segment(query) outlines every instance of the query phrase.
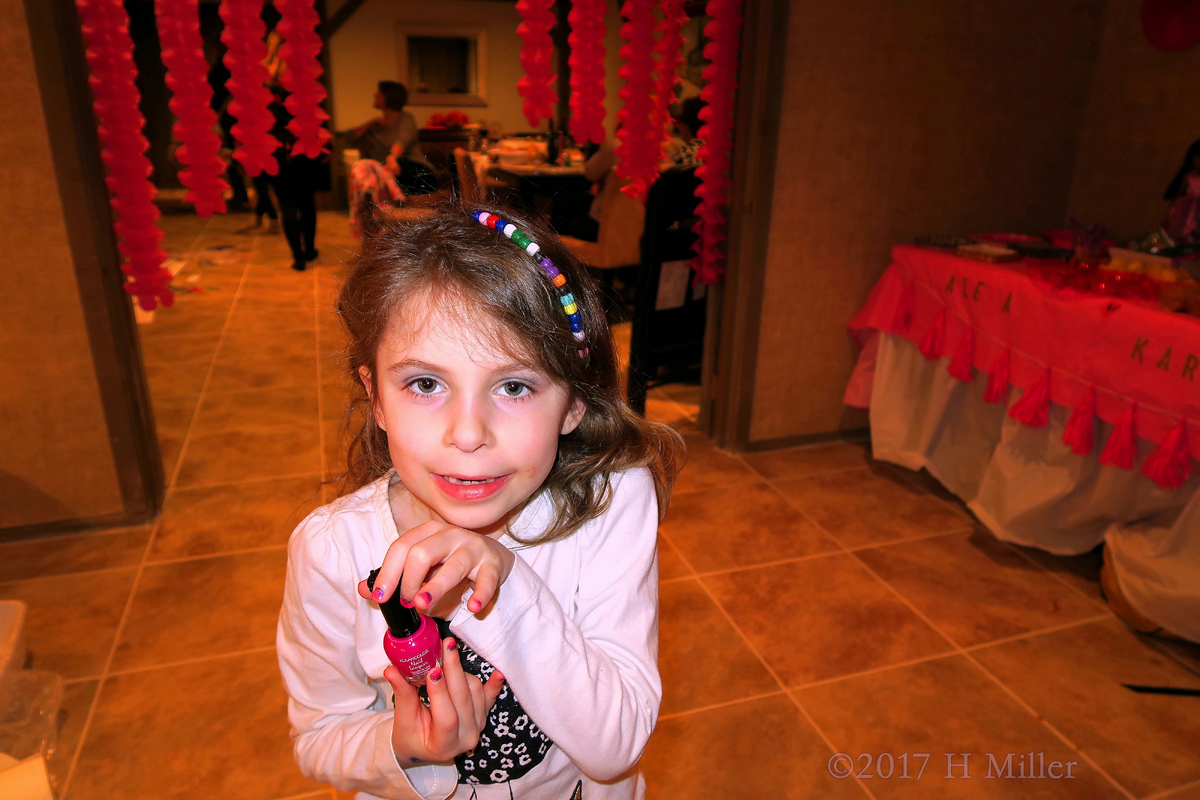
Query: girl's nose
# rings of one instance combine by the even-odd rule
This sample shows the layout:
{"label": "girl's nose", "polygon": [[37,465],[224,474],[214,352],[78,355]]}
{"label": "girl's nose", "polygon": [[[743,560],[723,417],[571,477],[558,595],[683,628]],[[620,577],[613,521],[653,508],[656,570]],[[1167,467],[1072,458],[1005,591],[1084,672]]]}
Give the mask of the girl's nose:
{"label": "girl's nose", "polygon": [[466,453],[473,452],[491,443],[491,432],[481,404],[469,397],[460,396],[452,403],[446,433],[446,444]]}

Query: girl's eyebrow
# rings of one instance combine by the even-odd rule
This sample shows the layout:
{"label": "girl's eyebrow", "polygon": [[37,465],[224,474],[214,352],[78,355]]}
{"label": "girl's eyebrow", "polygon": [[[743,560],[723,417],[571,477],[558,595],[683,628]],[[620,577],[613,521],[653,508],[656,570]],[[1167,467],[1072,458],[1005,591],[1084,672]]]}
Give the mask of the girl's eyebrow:
{"label": "girl's eyebrow", "polygon": [[420,371],[438,372],[442,370],[439,366],[415,359],[404,359],[388,367],[388,371],[393,372],[397,372],[412,369],[416,369]]}
{"label": "girl's eyebrow", "polygon": [[[444,371],[440,366],[415,359],[404,359],[388,367],[388,372],[399,372],[411,369],[436,373]],[[513,361],[498,365],[490,371],[495,375],[519,371],[538,373],[537,368],[525,363]]]}

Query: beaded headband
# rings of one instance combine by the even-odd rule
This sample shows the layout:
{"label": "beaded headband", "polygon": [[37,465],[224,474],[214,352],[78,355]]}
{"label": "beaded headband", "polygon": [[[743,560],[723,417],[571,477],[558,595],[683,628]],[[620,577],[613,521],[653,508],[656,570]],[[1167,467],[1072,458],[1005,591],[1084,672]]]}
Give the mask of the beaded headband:
{"label": "beaded headband", "polygon": [[479,223],[500,232],[534,258],[557,291],[563,310],[566,315],[573,335],[582,348],[577,351],[585,366],[590,360],[590,354],[577,302],[566,284],[566,278],[545,255],[539,258],[540,246],[531,240],[528,235],[518,229],[510,222],[494,214],[481,210],[475,210],[469,213]]}

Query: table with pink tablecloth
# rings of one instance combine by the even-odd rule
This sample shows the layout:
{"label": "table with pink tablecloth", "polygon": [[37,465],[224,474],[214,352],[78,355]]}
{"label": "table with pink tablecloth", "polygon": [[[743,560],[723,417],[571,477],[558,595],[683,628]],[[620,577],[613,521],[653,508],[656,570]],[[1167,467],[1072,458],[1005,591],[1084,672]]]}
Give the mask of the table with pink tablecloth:
{"label": "table with pink tablecloth", "polygon": [[987,264],[916,246],[894,247],[892,262],[849,327],[864,350],[846,391],[847,404],[869,408],[875,457],[915,468],[925,468],[966,502],[982,523],[1003,539],[1060,554],[1082,553],[1105,541],[1122,587],[1134,608],[1175,634],[1200,642],[1200,479],[1189,442],[1200,444],[1200,319],[1168,312],[1145,300],[1101,296],[1048,285],[1026,263]]}

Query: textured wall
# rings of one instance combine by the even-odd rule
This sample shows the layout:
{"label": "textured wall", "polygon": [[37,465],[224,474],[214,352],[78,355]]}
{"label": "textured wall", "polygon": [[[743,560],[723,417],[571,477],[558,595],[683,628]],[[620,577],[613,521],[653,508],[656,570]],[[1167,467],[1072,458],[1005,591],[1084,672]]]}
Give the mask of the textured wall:
{"label": "textured wall", "polygon": [[57,190],[22,2],[0,4],[0,100],[8,115],[0,133],[0,273],[0,426],[0,528],[76,518],[118,514],[123,510]]}
{"label": "textured wall", "polygon": [[840,399],[856,355],[844,327],[889,262],[889,247],[923,233],[1037,229],[1060,224],[1066,211],[1076,153],[1108,0],[914,0],[906,3],[793,1],[790,15],[781,125],[750,438],[754,441],[822,433],[866,424],[863,416],[846,411]]}
{"label": "textured wall", "polygon": [[1200,104],[1195,96],[1200,85],[1200,45],[1168,54],[1153,48],[1141,33],[1138,0],[1111,0],[1070,198],[1070,213],[1080,219],[1106,223],[1117,236],[1133,236],[1160,226],[1168,206],[1161,196],[1192,141],[1200,138]]}

